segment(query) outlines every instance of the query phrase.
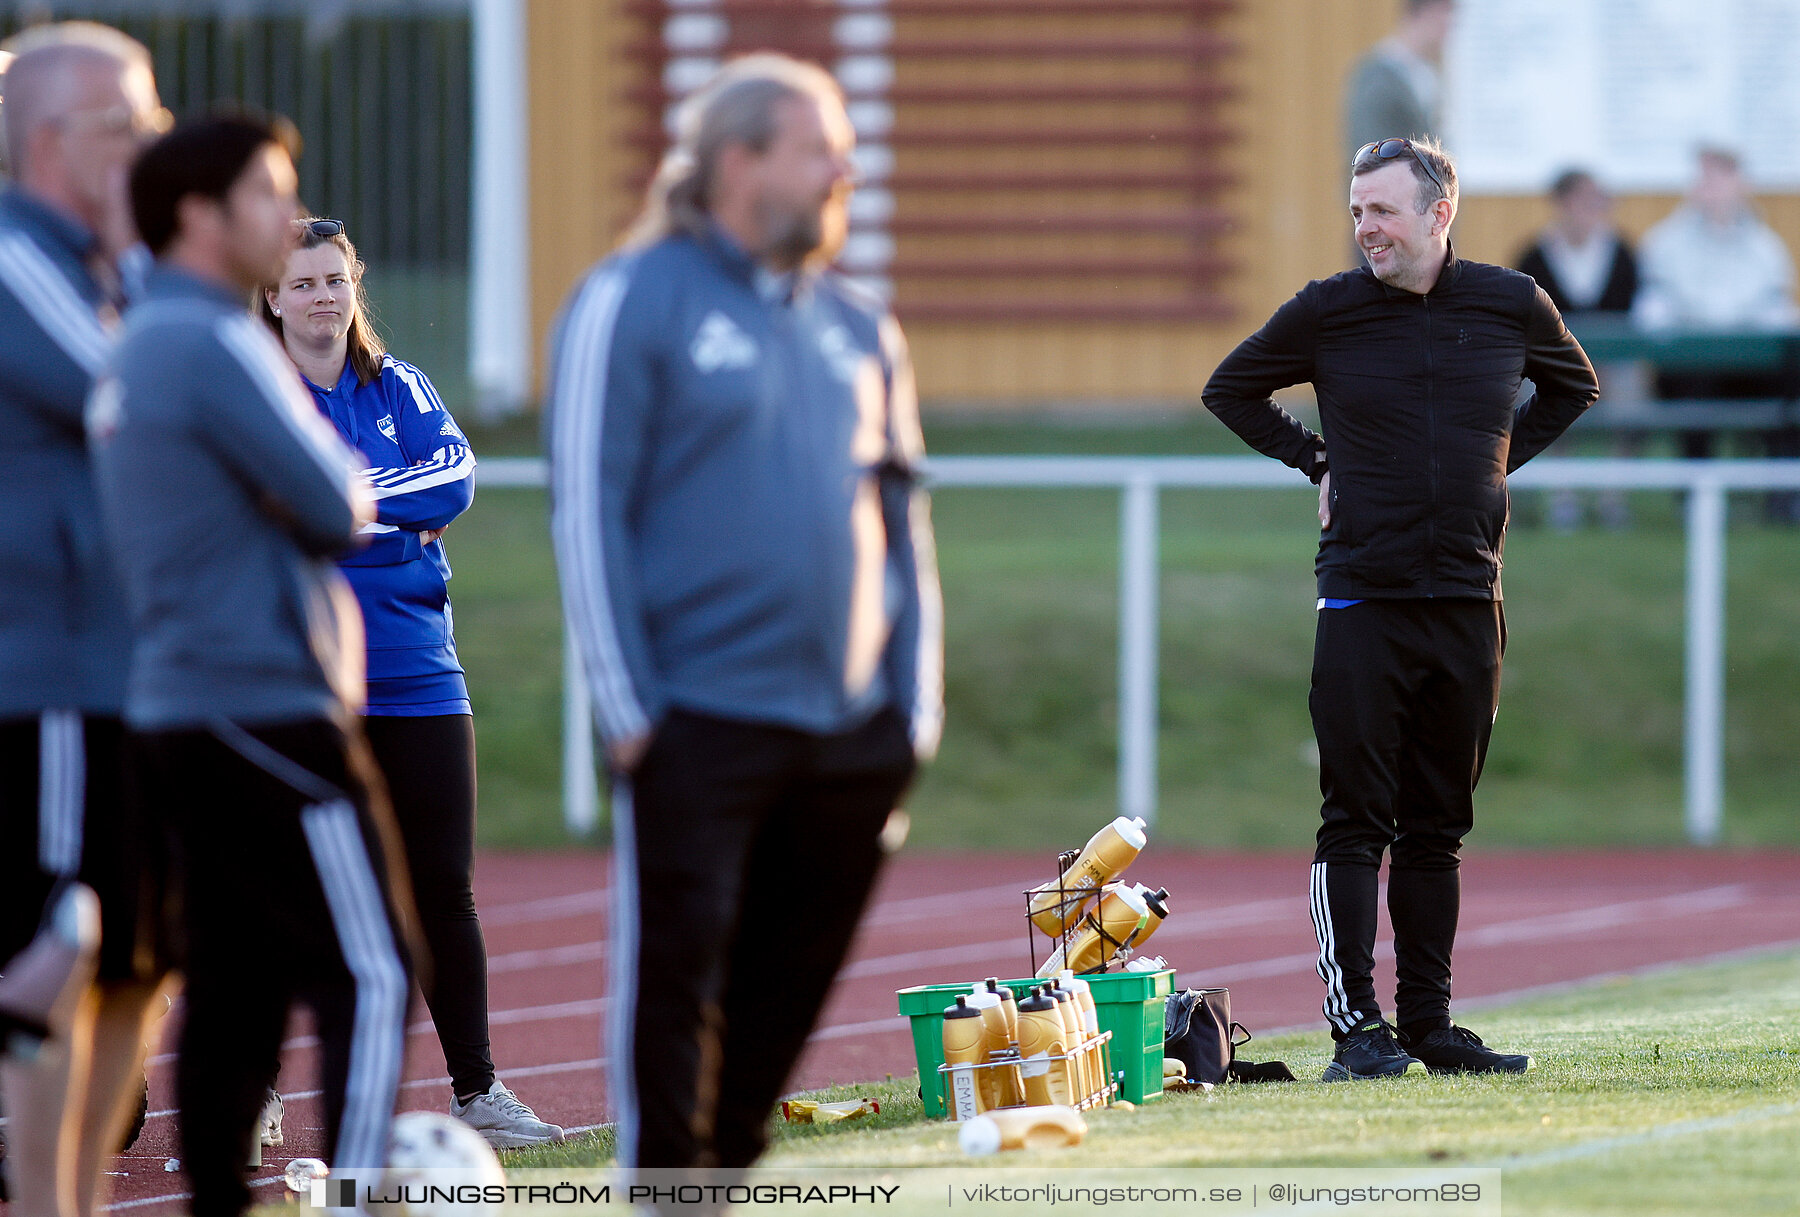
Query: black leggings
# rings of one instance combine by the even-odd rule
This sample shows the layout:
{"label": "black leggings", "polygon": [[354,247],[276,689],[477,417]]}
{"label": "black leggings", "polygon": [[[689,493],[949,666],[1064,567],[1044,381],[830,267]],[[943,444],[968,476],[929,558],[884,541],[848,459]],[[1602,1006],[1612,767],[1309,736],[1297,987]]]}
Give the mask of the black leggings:
{"label": "black leggings", "polygon": [[472,893],[473,851],[476,798],[475,738],[470,714],[417,717],[367,716],[363,720],[366,736],[386,782],[401,835],[419,915],[420,930],[431,957],[419,967],[422,989],[436,1028],[455,1095],[463,1097],[488,1090],[495,1078],[489,1043],[486,949]]}

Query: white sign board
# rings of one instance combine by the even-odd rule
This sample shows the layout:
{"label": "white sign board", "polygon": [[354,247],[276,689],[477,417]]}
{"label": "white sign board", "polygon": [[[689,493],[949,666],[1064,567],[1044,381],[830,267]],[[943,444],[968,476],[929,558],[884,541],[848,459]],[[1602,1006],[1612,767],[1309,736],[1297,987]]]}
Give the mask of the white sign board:
{"label": "white sign board", "polygon": [[1539,193],[1562,168],[1586,167],[1614,191],[1678,192],[1691,181],[1695,145],[1705,142],[1732,147],[1744,157],[1747,174],[1758,189],[1800,189],[1800,0],[1457,0],[1455,24],[1445,59],[1445,141],[1458,160],[1463,190],[1485,194]]}

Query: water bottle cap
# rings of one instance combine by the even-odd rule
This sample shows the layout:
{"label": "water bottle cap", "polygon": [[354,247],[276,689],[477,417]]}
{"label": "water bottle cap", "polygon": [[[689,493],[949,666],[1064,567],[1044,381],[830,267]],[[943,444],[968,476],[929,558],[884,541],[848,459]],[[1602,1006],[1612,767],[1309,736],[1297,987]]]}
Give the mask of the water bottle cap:
{"label": "water bottle cap", "polygon": [[947,1007],[944,1011],[944,1018],[980,1018],[980,1010],[969,1005],[966,997],[962,995],[957,995],[954,1005]]}
{"label": "water bottle cap", "polygon": [[1111,826],[1120,838],[1137,850],[1142,850],[1147,842],[1146,824],[1142,817],[1127,818],[1122,816],[1115,819]]}

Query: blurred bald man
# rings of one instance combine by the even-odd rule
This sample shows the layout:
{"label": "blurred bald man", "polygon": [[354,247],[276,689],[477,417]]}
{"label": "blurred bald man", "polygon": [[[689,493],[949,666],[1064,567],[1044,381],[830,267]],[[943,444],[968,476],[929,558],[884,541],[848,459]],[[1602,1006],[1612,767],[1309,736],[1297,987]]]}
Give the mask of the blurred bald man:
{"label": "blurred bald man", "polygon": [[128,169],[146,137],[168,128],[145,47],[116,30],[89,22],[36,26],[9,42],[3,118],[10,185],[0,194],[0,961],[0,1085],[9,1119],[6,1167],[17,1217],[89,1217],[97,1208],[102,1168],[121,1139],[138,1093],[146,1025],[164,969],[148,921],[138,910],[155,899],[143,862],[153,854],[124,793],[121,722],[129,644],[124,601],[102,533],[84,433],[84,408],[118,315],[118,257],[135,242],[125,186]]}

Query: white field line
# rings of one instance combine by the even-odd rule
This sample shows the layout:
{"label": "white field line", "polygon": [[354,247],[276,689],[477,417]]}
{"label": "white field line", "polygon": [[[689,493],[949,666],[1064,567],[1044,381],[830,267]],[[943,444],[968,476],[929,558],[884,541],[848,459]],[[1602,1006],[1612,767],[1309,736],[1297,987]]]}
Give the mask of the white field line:
{"label": "white field line", "polygon": [[1018,908],[1022,921],[1024,914],[1024,892],[1034,885],[1033,881],[1023,880],[961,891],[884,901],[872,907],[864,921],[865,925],[887,925],[925,919],[943,919],[947,911],[963,911],[977,906],[990,907],[1011,904]]}
{"label": "white field line", "polygon": [[570,916],[610,911],[611,892],[609,888],[595,888],[551,897],[481,908],[479,916],[484,926],[510,925],[557,919]]}
{"label": "white field line", "polygon": [[1800,1101],[1751,1108],[1724,1115],[1658,1125],[1633,1133],[1598,1139],[1522,1157],[1505,1159],[1487,1164],[1509,1172],[1527,1170],[1600,1156],[1619,1150],[1649,1145],[1662,1141],[1751,1125],[1773,1122],[1800,1114]]}
{"label": "white field line", "polygon": [[606,944],[602,939],[557,947],[529,949],[490,956],[488,960],[488,970],[491,975],[573,964],[597,962],[604,957]]}
{"label": "white field line", "polygon": [[[844,980],[988,960],[1014,952],[1019,944],[1018,935],[1005,939],[867,958],[853,962],[839,973]],[[1262,923],[1303,912],[1303,900],[1297,897],[1258,901],[1176,914],[1166,919],[1158,933],[1158,942]],[[527,949],[489,957],[489,975],[602,961],[608,945],[603,939],[549,948]],[[942,915],[933,897],[934,915]]]}
{"label": "white field line", "polygon": [[[598,1015],[604,1007],[604,998],[581,1000],[490,1012],[489,1026],[498,1026],[594,1015]],[[319,1046],[318,1036],[309,1034],[289,1038],[282,1043],[281,1050],[286,1051]],[[407,1036],[435,1033],[434,1024],[427,1019],[408,1025]],[[147,1066],[152,1067],[170,1064],[176,1059],[176,1053],[168,1052],[149,1057]]]}
{"label": "white field line", "polygon": [[[1268,922],[1289,915],[1302,918],[1306,913],[1303,896],[1269,899],[1172,914],[1157,932],[1155,943],[1160,944],[1173,939]],[[989,960],[1015,952],[1023,935],[1022,927],[1019,934],[1006,939],[933,948],[853,961],[840,972],[840,979],[854,979]],[[1038,943],[1048,951],[1048,938]]]}
{"label": "white field line", "polygon": [[[605,1062],[598,1057],[585,1060],[506,1069],[506,1078],[534,1077],[594,1071],[602,1071]],[[410,1080],[400,1084],[399,1090],[429,1088],[448,1088],[451,1080],[446,1076]],[[281,1092],[281,1098],[286,1102],[314,1099],[323,1095],[322,1088]],[[146,1119],[166,1118],[177,1114],[177,1109],[162,1109],[147,1113]]]}
{"label": "white field line", "polygon": [[[1488,924],[1458,934],[1457,952],[1543,940],[1564,940],[1646,920],[1690,916],[1742,905],[1752,899],[1750,889],[1744,884],[1728,884],[1660,897],[1621,902]],[[1174,980],[1177,986],[1200,982],[1216,986],[1298,972],[1311,972],[1317,964],[1317,950],[1261,960],[1222,964],[1180,973]],[[1389,961],[1394,957],[1391,937],[1376,943],[1376,961]]]}
{"label": "white field line", "polygon": [[[1646,965],[1636,968],[1605,971],[1566,980],[1507,990],[1468,999],[1457,998],[1454,1002],[1454,1013],[1503,1007],[1532,999],[1559,995],[1597,984],[1613,981],[1648,979],[1680,971],[1720,964],[1745,961],[1800,950],[1800,938],[1731,949],[1702,956],[1685,958]],[[1259,1038],[1308,1033],[1325,1029],[1322,1020],[1266,1029],[1256,1032]]]}

